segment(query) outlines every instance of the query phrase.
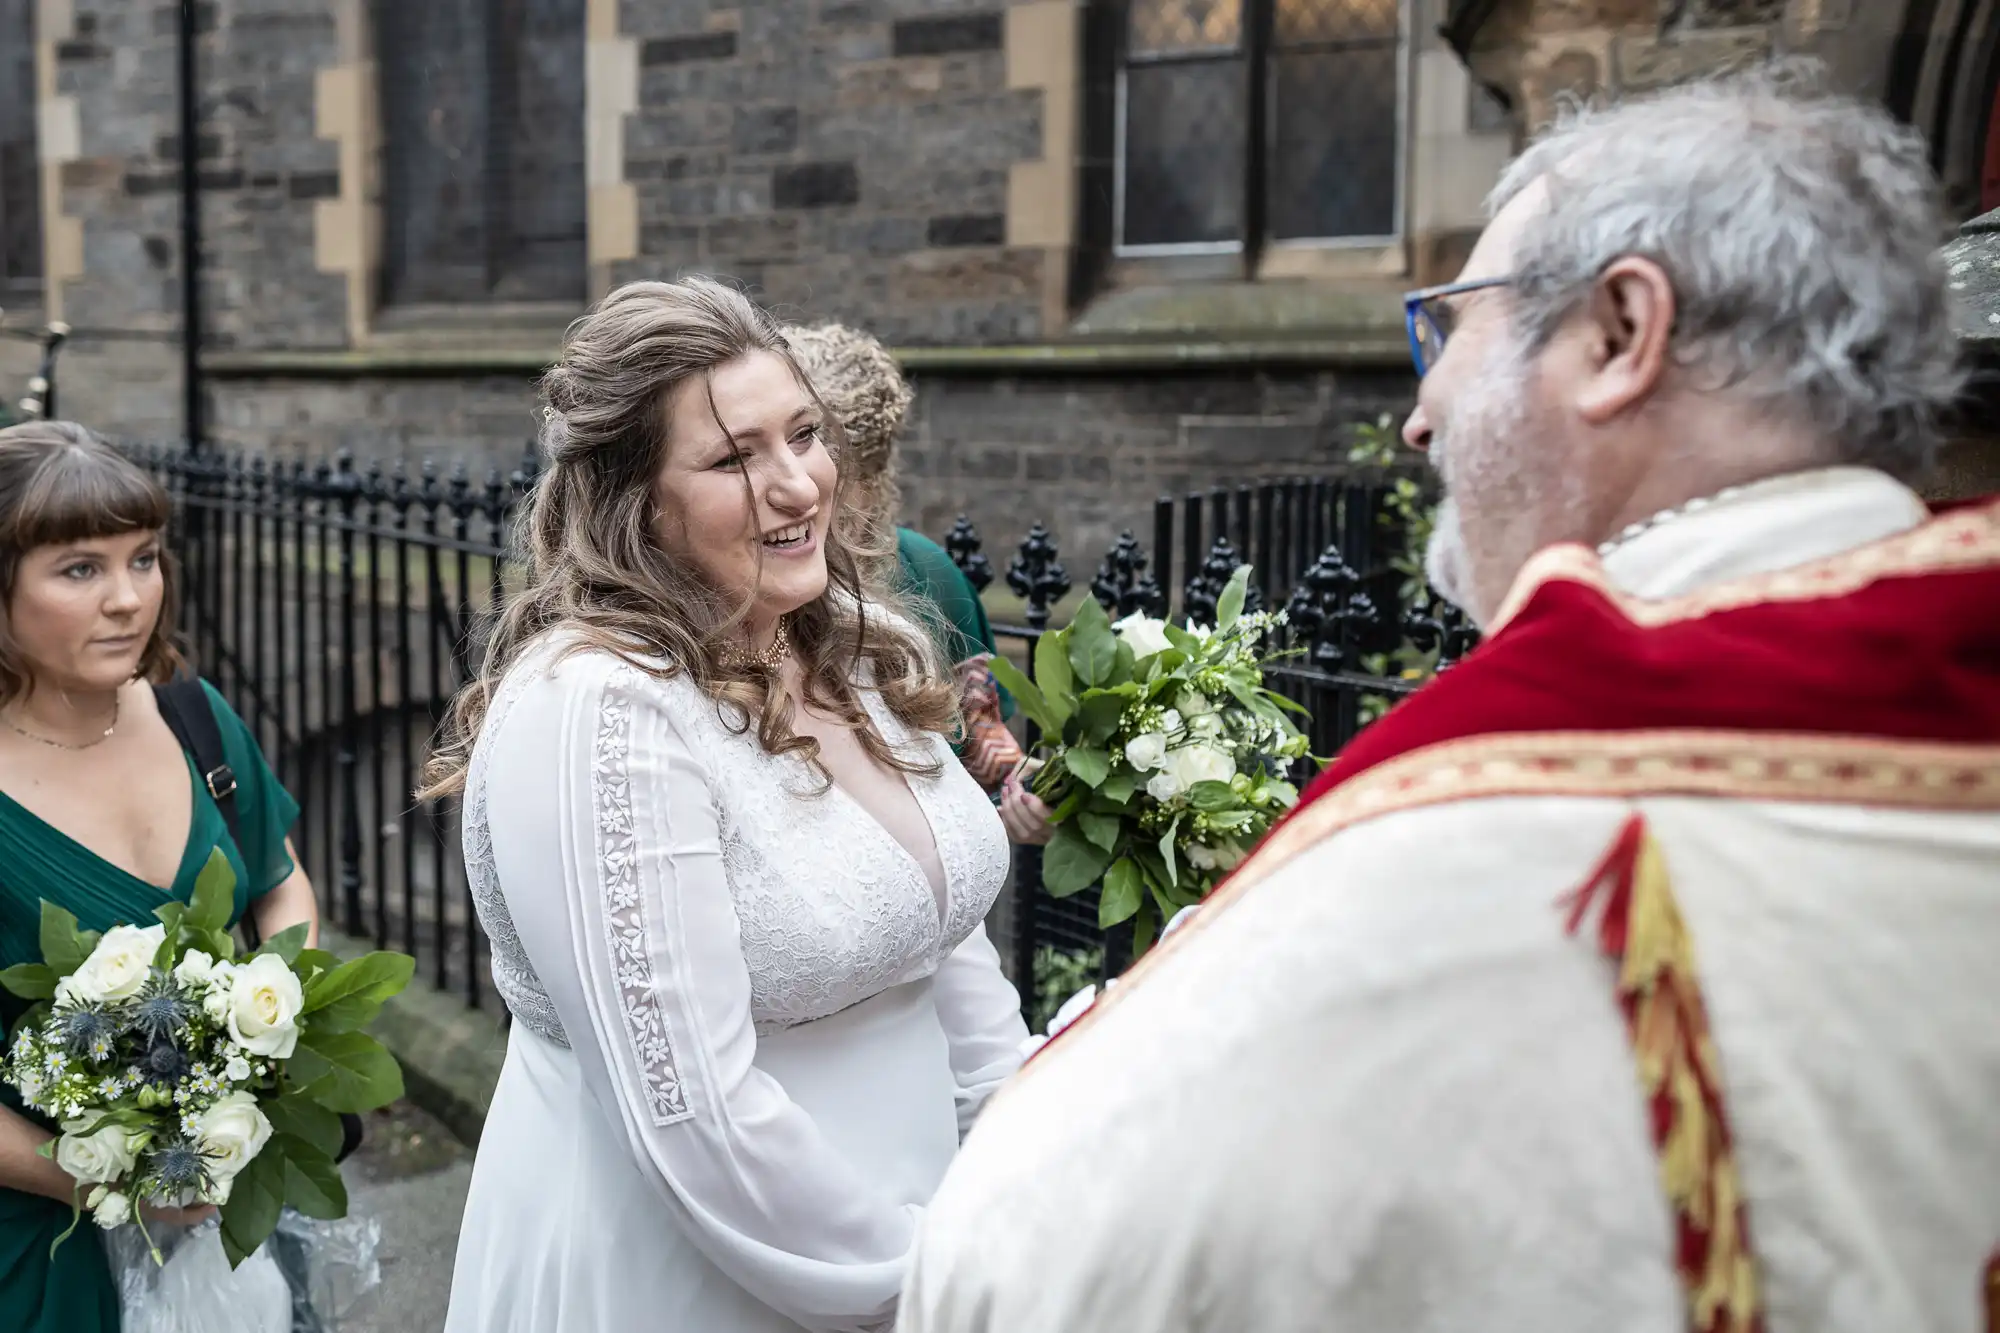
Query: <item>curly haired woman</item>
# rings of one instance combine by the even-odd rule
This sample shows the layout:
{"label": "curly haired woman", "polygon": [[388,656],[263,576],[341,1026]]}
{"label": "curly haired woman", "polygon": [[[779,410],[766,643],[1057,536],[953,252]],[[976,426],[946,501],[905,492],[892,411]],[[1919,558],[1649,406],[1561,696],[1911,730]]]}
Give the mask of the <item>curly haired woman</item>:
{"label": "curly haired woman", "polygon": [[874,598],[856,560],[872,543],[851,491],[844,437],[768,316],[731,287],[692,280],[621,287],[575,325],[544,383],[546,471],[527,504],[528,582],[494,627],[482,672],[460,697],[430,774],[435,792],[463,789],[467,874],[491,945],[495,985],[516,1020],[474,1173],[456,1263],[447,1333],[584,1333],[639,1328],[738,1333],[874,1328],[891,1321],[922,1212],[985,1097],[1019,1065],[1026,1029],[982,923],[1008,869],[1002,822],[952,756],[956,693],[925,636]]}

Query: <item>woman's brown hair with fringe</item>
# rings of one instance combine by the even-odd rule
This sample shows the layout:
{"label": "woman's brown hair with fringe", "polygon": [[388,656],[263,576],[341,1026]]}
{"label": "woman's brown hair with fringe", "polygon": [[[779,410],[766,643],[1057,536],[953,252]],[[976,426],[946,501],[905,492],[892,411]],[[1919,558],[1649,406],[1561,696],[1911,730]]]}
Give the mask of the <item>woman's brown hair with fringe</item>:
{"label": "woman's brown hair with fringe", "polygon": [[[88,429],[70,422],[37,421],[0,429],[0,707],[26,694],[35,684],[33,673],[11,634],[10,615],[22,558],[38,548],[146,531],[164,534],[172,510],[166,492],[141,469]],[[184,665],[171,637],[178,615],[177,575],[170,551],[159,552],[164,588],[162,603],[139,664],[139,677],[156,682],[168,680]]]}
{"label": "woman's brown hair with fringe", "polygon": [[[569,329],[561,358],[542,378],[544,472],[526,501],[514,536],[526,568],[526,583],[490,624],[481,670],[455,698],[425,772],[422,800],[459,791],[493,693],[529,644],[552,629],[572,632],[575,646],[605,650],[662,679],[685,674],[769,754],[797,753],[828,784],[817,741],[793,730],[794,705],[778,674],[727,650],[751,608],[753,592],[710,587],[690,563],[662,550],[654,539],[655,486],[668,450],[668,406],[686,385],[706,389],[711,372],[756,351],[778,355],[818,402],[776,323],[739,291],[716,281],[694,278],[675,283],[638,281],[617,289]],[[935,759],[899,753],[874,728],[860,696],[864,680],[905,727],[952,734],[958,725],[956,689],[925,638],[910,623],[884,615],[885,592],[862,574],[862,561],[877,559],[888,538],[870,516],[842,501],[850,483],[840,422],[829,412],[821,427],[841,478],[824,547],[829,579],[823,595],[788,615],[787,632],[802,664],[805,702],[854,731],[874,759],[898,771],[929,774],[940,768]]]}

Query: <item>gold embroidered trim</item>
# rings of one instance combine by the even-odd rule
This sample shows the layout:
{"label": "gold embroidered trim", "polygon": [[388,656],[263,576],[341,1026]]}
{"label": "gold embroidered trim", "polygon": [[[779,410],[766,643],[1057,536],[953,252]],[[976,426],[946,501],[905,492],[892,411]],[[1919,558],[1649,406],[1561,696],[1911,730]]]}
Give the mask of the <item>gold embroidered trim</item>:
{"label": "gold embroidered trim", "polygon": [[1849,551],[1779,571],[1730,580],[1679,597],[1651,600],[1633,597],[1613,585],[1598,556],[1586,547],[1570,544],[1545,549],[1526,563],[1488,630],[1490,636],[1512,620],[1544,585],[1559,580],[1587,585],[1606,597],[1635,625],[1655,627],[1758,604],[1806,601],[1848,595],[1882,578],[1980,568],[2000,561],[2000,500],[1936,517],[1908,531]]}

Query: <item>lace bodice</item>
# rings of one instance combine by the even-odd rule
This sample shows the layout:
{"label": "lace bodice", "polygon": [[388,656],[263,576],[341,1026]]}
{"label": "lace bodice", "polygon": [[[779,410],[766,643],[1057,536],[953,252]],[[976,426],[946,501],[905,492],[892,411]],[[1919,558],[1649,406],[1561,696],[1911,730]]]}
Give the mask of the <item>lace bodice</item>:
{"label": "lace bodice", "polygon": [[[910,735],[872,693],[864,696],[877,726],[890,744],[927,749],[941,764],[936,777],[908,776],[910,788],[928,821],[945,874],[945,911],[912,854],[838,787],[825,789],[798,757],[767,755],[752,732],[732,731],[712,701],[684,678],[660,682],[629,668],[627,688],[648,693],[707,768],[697,776],[712,806],[751,991],[751,1018],[760,1035],[826,1017],[893,986],[928,976],[979,926],[1001,887],[1009,864],[1005,834],[989,802],[938,735]],[[546,1038],[567,1045],[560,1020],[518,937],[506,899],[526,887],[502,885],[495,871],[486,801],[488,740],[504,729],[524,689],[556,664],[558,653],[546,645],[517,662],[497,693],[468,775],[463,835],[472,900],[489,939],[495,988],[517,1020]],[[596,737],[600,768],[615,768],[620,740],[613,728]],[[615,785],[606,793],[613,808],[619,803]]]}

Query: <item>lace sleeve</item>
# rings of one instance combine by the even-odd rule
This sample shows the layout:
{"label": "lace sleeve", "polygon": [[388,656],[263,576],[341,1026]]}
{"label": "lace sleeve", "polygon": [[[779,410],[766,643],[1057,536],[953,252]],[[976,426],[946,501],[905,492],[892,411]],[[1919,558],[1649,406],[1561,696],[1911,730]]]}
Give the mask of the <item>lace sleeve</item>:
{"label": "lace sleeve", "polygon": [[890,1318],[922,1210],[887,1199],[833,1148],[777,1082],[755,1067],[750,992],[704,762],[688,749],[667,710],[667,688],[613,658],[581,654],[560,664],[521,699],[491,753],[489,785],[488,812],[502,883],[551,885],[549,893],[507,895],[519,937],[559,1016],[608,1131],[623,1135],[638,1169],[651,1175],[692,1240],[733,1280],[790,1319],[814,1329],[853,1330]]}

